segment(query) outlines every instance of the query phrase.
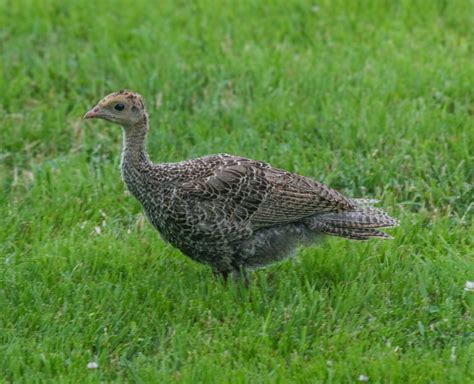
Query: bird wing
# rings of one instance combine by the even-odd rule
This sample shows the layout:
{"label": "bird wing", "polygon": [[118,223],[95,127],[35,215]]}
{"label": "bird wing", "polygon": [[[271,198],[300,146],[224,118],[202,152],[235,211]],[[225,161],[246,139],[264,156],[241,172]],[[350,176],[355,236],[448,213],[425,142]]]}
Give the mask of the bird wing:
{"label": "bird wing", "polygon": [[271,192],[268,197],[259,208],[252,217],[252,221],[257,227],[268,226],[284,223],[294,222],[306,217],[329,212],[336,212],[348,210],[352,208],[352,203],[340,193],[312,179],[272,167],[268,167],[263,170],[266,180],[271,184]]}
{"label": "bird wing", "polygon": [[305,177],[272,167],[268,164],[254,160],[226,155],[214,155],[202,159],[212,165],[206,174],[182,184],[182,189],[188,196],[192,196],[199,206],[206,205],[207,209],[212,211],[214,204],[225,218],[225,222],[249,222],[254,229],[298,221],[303,218],[320,213],[343,211],[352,208],[351,203],[340,193],[322,184]]}
{"label": "bird wing", "polygon": [[244,158],[227,155],[213,155],[198,159],[201,162],[205,162],[208,166],[207,172],[202,172],[199,177],[187,181],[181,184],[181,189],[184,193],[198,204],[206,205],[211,211],[214,207],[220,207],[221,213],[226,215],[231,219],[237,221],[247,221],[258,209],[266,198],[270,188],[269,182],[265,179],[259,166],[266,164]]}

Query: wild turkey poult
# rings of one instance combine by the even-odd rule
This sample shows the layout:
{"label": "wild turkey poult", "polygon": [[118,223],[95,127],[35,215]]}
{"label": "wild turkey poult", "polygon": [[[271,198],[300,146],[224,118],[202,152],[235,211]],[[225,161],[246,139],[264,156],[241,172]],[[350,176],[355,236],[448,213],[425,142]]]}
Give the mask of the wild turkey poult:
{"label": "wild turkey poult", "polygon": [[309,245],[320,234],[334,235],[357,240],[364,240],[374,237],[385,238],[390,237],[376,228],[398,226],[398,221],[390,217],[381,210],[372,206],[374,200],[346,198],[338,192],[314,180],[273,167],[266,163],[227,154],[217,154],[175,163],[152,164],[146,152],[145,143],[149,122],[142,98],[139,94],[123,90],[107,96],[85,114],[84,118],[100,118],[122,125],[124,137],[121,164],[122,177],[130,192],[139,200],[149,220],[165,239],[195,261],[210,265],[215,272],[227,277],[231,273],[237,277],[247,269],[261,267],[285,258],[299,245]]}

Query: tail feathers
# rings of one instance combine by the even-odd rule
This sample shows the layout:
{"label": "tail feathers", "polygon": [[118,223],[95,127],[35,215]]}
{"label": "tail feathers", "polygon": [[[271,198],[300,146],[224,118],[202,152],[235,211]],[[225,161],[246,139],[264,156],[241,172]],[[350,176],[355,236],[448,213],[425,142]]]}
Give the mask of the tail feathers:
{"label": "tail feathers", "polygon": [[350,202],[356,206],[370,206],[379,202],[379,200],[373,199],[368,199],[356,198],[352,198],[354,199],[350,199]]}
{"label": "tail feathers", "polygon": [[318,219],[327,224],[343,228],[377,228],[398,226],[398,221],[390,217],[381,210],[373,207],[358,207],[359,209],[354,211],[334,213],[331,213],[319,216]]}
{"label": "tail feathers", "polygon": [[332,235],[358,240],[366,240],[373,237],[384,238],[392,238],[385,233],[373,228],[394,227],[399,225],[398,221],[392,218],[380,209],[370,206],[377,201],[365,199],[352,199],[350,202],[354,204],[354,209],[350,211],[329,213],[311,217],[308,221],[307,224],[312,230]]}
{"label": "tail feathers", "polygon": [[388,239],[392,239],[392,237],[385,233],[381,231],[375,229],[353,228],[343,228],[335,226],[329,225],[322,225],[319,230],[324,233],[330,235],[342,237],[351,239],[356,240],[367,240],[373,237],[380,238]]}

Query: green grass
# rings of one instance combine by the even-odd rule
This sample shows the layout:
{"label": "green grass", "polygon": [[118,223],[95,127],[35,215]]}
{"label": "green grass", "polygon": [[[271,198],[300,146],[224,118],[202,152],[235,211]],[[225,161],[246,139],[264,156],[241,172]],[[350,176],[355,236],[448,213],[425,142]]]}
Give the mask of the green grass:
{"label": "green grass", "polygon": [[[0,1],[0,161],[0,381],[16,383],[54,382],[269,383],[357,382],[360,374],[368,376],[370,383],[466,383],[474,381],[474,293],[462,290],[466,280],[474,280],[474,227],[472,217],[474,166],[474,75],[474,1],[226,1],[120,1]],[[106,123],[83,124],[81,115],[103,95],[127,87],[145,95],[152,123],[148,150],[155,161],[175,161],[210,153],[226,152],[268,161],[274,165],[316,178],[351,196],[379,198],[388,212],[401,219],[401,227],[391,231],[396,240],[358,243],[333,238],[318,247],[302,250],[296,259],[253,273],[248,291],[214,279],[208,269],[189,260],[162,241],[144,220],[137,202],[125,193],[118,171],[121,129]],[[98,361],[99,369],[86,369],[89,361]]]}

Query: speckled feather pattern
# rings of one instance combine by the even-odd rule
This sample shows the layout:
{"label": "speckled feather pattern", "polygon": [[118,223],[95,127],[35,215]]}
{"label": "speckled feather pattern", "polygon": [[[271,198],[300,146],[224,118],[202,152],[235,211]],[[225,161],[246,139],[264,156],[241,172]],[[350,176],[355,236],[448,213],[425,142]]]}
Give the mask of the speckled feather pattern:
{"label": "speckled feather pattern", "polygon": [[[375,228],[395,226],[399,223],[379,209],[372,206],[373,200],[349,199],[338,192],[312,179],[282,170],[263,162],[226,154],[216,154],[176,163],[152,164],[145,151],[145,139],[148,128],[148,117],[143,109],[143,118],[132,126],[124,126],[124,143],[121,166],[123,180],[132,194],[139,200],[148,218],[164,239],[196,261],[210,265],[215,271],[226,275],[231,272],[237,273],[243,269],[262,267],[285,258],[300,245],[308,245],[323,234],[333,235],[360,240],[388,236]],[[138,94],[133,105],[143,104]]]}

